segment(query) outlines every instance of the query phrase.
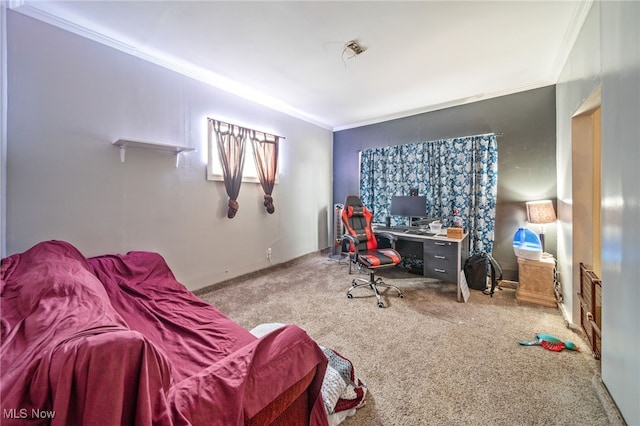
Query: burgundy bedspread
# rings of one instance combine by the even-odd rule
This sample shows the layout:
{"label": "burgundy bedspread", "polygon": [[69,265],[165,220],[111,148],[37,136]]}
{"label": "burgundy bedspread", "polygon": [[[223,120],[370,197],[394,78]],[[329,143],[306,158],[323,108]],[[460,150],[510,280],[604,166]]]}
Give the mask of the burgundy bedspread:
{"label": "burgundy bedspread", "polygon": [[113,307],[125,320],[131,329],[141,332],[167,355],[172,363],[172,375],[176,382],[191,376],[206,368],[216,361],[225,357],[257,339],[251,333],[222,314],[218,309],[196,297],[181,284],[177,282],[169,267],[159,254],[148,252],[131,252],[126,255],[107,255],[87,259],[96,275],[103,284]]}
{"label": "burgundy bedspread", "polygon": [[181,424],[206,424],[215,418],[220,425],[242,424],[317,366],[321,368],[312,384],[318,396],[315,411],[323,411],[320,391],[326,365],[326,357],[314,341],[301,328],[290,326],[259,340],[248,331],[225,316],[217,309],[198,298],[177,281],[164,260],[159,254],[150,252],[130,252],[125,255],[107,255],[87,259],[104,285],[114,308],[125,318],[131,329],[141,332],[166,354],[171,361],[175,385],[169,394],[172,418]]}
{"label": "burgundy bedspread", "polygon": [[123,255],[107,255],[86,259],[69,243],[51,241],[38,244],[26,252],[3,259],[0,288],[2,316],[1,343],[1,394],[2,424],[42,423],[47,424],[150,424],[241,425],[311,371],[317,370],[310,389],[310,425],[327,425],[327,420],[320,391],[327,361],[322,351],[303,330],[295,326],[288,326],[258,339],[178,283],[163,258],[158,253],[134,252]]}
{"label": "burgundy bedspread", "polygon": [[3,260],[1,270],[0,292],[1,326],[1,346],[0,353],[2,424],[16,424],[93,425],[137,423],[150,424],[156,410],[166,411],[168,405],[164,397],[170,386],[169,361],[139,333],[129,329],[124,320],[112,307],[102,284],[90,271],[85,258],[74,248],[66,243],[49,242]]}

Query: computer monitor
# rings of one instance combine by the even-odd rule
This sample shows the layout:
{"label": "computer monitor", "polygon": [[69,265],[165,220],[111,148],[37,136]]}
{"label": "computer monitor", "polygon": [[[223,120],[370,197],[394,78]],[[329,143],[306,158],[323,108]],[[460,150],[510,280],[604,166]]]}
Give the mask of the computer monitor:
{"label": "computer monitor", "polygon": [[392,196],[390,214],[396,216],[421,217],[426,217],[426,196],[397,196]]}

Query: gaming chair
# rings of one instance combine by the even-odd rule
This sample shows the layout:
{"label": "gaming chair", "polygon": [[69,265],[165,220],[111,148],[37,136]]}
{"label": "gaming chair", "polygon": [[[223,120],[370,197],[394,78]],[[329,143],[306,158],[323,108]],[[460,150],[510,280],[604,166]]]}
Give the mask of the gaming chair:
{"label": "gaming chair", "polygon": [[[378,287],[387,287],[397,290],[399,298],[403,298],[403,294],[396,286],[387,284],[379,277],[375,278],[375,270],[384,268],[392,267],[400,263],[402,259],[400,254],[392,246],[397,237],[387,233],[374,234],[371,224],[373,215],[362,203],[357,195],[347,195],[342,213],[342,220],[344,224],[346,233],[343,237],[344,241],[348,243],[348,248],[350,264],[349,273],[351,273],[351,263],[355,264],[358,270],[365,269],[369,271],[369,279],[357,278],[353,279],[351,287],[347,290],[347,297],[351,299],[353,290],[358,287],[369,286],[375,294],[378,307],[384,307]],[[383,238],[388,241],[387,248],[380,247],[384,241]]]}

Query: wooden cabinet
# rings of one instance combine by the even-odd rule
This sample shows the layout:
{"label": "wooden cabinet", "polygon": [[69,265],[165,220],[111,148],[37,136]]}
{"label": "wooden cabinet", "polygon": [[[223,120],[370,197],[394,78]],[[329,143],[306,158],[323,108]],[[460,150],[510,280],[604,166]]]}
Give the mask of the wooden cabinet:
{"label": "wooden cabinet", "polygon": [[557,307],[555,292],[556,268],[556,263],[554,257],[543,258],[538,261],[521,258],[518,258],[519,277],[519,281],[516,292],[516,299],[522,301],[528,302],[551,307]]}

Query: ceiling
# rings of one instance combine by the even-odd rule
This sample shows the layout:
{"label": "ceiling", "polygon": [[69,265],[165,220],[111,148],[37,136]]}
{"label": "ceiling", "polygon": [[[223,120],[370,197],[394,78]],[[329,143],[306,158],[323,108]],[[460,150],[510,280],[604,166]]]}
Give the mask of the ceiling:
{"label": "ceiling", "polygon": [[[351,1],[50,1],[10,0],[12,9],[156,63],[328,129],[339,130],[444,108],[554,84],[591,6],[591,1]],[[358,56],[344,46],[354,39],[366,50]]]}

